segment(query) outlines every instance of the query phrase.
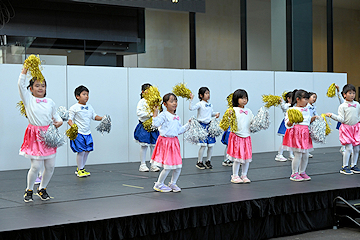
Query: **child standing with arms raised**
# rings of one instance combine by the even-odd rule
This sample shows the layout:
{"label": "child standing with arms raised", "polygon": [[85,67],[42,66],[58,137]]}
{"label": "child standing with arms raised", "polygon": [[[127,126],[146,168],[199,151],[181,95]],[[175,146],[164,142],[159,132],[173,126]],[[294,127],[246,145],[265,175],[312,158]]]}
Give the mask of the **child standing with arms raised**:
{"label": "child standing with arms raised", "polygon": [[[198,92],[198,95],[200,102],[192,106],[192,102],[194,95],[190,93],[190,97],[189,110],[192,111],[197,110],[197,119],[203,128],[207,130],[210,124],[211,118],[215,116],[217,118],[221,115],[217,112],[213,112],[213,107],[211,103],[209,103],[210,95],[210,90],[206,87],[201,87]],[[208,136],[204,141],[200,141],[198,144],[200,147],[198,155],[198,160],[195,166],[199,169],[206,169],[204,168],[212,169],[211,160],[212,153],[214,144],[215,146],[216,138]],[[204,166],[203,161],[203,155],[206,147],[208,147],[207,154],[207,159]]]}
{"label": "child standing with arms raised", "polygon": [[53,174],[55,166],[56,148],[50,148],[45,146],[44,142],[38,140],[40,136],[40,131],[46,131],[51,123],[57,128],[61,126],[63,122],[56,110],[54,102],[50,98],[46,98],[46,81],[41,82],[35,78],[31,79],[28,86],[26,88],[26,79],[27,69],[24,68],[20,74],[18,84],[20,96],[24,104],[29,124],[25,132],[24,141],[21,147],[19,154],[31,159],[31,166],[27,175],[27,187],[24,196],[24,202],[33,202],[33,187],[39,172],[44,165],[44,170],[40,184],[37,193],[41,200],[49,200],[50,198],[46,190],[46,188]]}
{"label": "child standing with arms raised", "polygon": [[[285,119],[285,125],[287,128],[283,141],[283,145],[294,152],[294,158],[292,162],[292,173],[289,180],[296,181],[312,180],[305,172],[308,164],[309,152],[313,150],[312,141],[310,137],[309,128],[310,123],[315,120],[315,116],[312,117],[310,112],[307,106],[310,96],[308,92],[300,89],[294,93],[292,104],[290,109],[297,109],[302,113],[303,117],[303,121],[299,123],[294,123],[290,121],[287,113]],[[296,104],[296,107],[293,106]]]}
{"label": "child standing with arms raised", "polygon": [[[250,134],[250,124],[254,116],[251,110],[245,107],[248,102],[248,95],[246,91],[242,89],[237,89],[233,95],[233,108],[236,116],[237,124],[237,132],[230,132],[228,143],[228,149],[227,151],[228,157],[233,163],[232,167],[233,173],[231,177],[231,183],[250,183],[251,181],[247,176],[249,165],[252,160],[252,146]],[[241,173],[241,178],[239,175],[240,166],[242,166]]]}
{"label": "child standing with arms raised", "polygon": [[[352,84],[348,84],[343,87],[342,95],[345,97],[345,102],[340,105],[338,109],[338,115],[331,113],[326,113],[327,116],[341,123],[339,130],[339,138],[342,145],[345,146],[345,151],[343,155],[343,165],[341,169],[340,168],[340,173],[348,175],[355,173],[360,173],[360,169],[356,166],[358,159],[360,146],[360,106],[358,102],[354,101],[356,92],[355,88]],[[352,153],[351,165],[349,168],[349,158]]]}
{"label": "child standing with arms raised", "polygon": [[93,139],[91,134],[90,125],[91,120],[101,121],[102,117],[98,116],[95,112],[91,105],[87,103],[89,99],[89,89],[82,85],[75,89],[74,93],[75,97],[79,102],[70,107],[69,112],[69,118],[68,123],[71,127],[75,123],[78,127],[78,134],[76,140],[70,140],[70,146],[74,153],[77,153],[76,161],[77,163],[77,168],[75,174],[79,177],[85,177],[90,176],[90,172],[85,171],[85,165],[90,151],[93,151]]}
{"label": "child standing with arms raised", "polygon": [[[188,123],[183,126],[181,125],[179,116],[176,115],[177,101],[177,97],[173,93],[169,93],[163,96],[163,103],[166,108],[167,109],[158,115],[158,109],[154,109],[153,116],[153,124],[155,127],[159,127],[160,136],[158,137],[152,157],[151,163],[163,168],[159,175],[159,177],[153,188],[155,190],[161,192],[179,192],[182,190],[176,184],[180,174],[182,166],[182,160],[180,152],[180,144],[177,136],[185,132],[189,127]],[[173,171],[171,181],[168,186],[163,183],[172,169]]]}
{"label": "child standing with arms raised", "polygon": [[[159,135],[159,131],[156,129],[152,129],[150,133],[144,128],[143,123],[148,120],[152,117],[147,110],[147,103],[142,94],[152,85],[148,83],[146,83],[141,86],[141,95],[140,93],[141,98],[137,105],[137,114],[139,122],[135,129],[134,133],[134,137],[136,141],[140,144],[140,157],[141,163],[139,167],[139,172],[148,172],[149,168],[146,165],[146,153],[149,146],[150,150],[150,157],[152,156],[153,150],[157,139]],[[150,171],[154,172],[158,172],[160,170],[157,166],[151,165]]]}

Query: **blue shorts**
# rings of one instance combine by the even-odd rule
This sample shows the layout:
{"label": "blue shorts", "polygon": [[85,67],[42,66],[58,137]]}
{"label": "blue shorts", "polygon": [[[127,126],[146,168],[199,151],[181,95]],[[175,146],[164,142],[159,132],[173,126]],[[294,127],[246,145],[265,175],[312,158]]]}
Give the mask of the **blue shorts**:
{"label": "blue shorts", "polygon": [[230,133],[230,126],[227,130],[227,131],[224,132],[222,136],[221,142],[225,145],[228,145],[228,140]]}
{"label": "blue shorts", "polygon": [[[216,140],[214,137],[210,137],[208,134],[208,137],[203,141],[199,141],[199,143],[213,144],[217,141]],[[211,123],[206,124],[201,122],[199,122],[202,127],[208,132],[208,128],[210,124]]]}
{"label": "blue shorts", "polygon": [[283,119],[280,125],[277,133],[280,135],[284,136],[286,131],[286,128],[284,119]]}
{"label": "blue shorts", "polygon": [[70,146],[72,150],[74,153],[78,152],[89,151],[93,151],[93,139],[91,135],[92,134],[86,135],[85,135],[78,133],[78,135],[76,139],[74,140],[70,140]]}
{"label": "blue shorts", "polygon": [[141,122],[139,120],[139,124],[136,127],[134,133],[134,139],[141,143],[154,144],[156,144],[157,139],[159,135],[159,131],[158,130],[150,132],[146,131],[143,126]]}

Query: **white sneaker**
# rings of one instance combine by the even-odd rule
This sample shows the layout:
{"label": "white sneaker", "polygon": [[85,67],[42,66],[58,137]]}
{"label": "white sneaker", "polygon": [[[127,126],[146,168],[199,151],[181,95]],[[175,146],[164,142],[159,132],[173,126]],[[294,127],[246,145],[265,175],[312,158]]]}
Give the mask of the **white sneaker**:
{"label": "white sneaker", "polygon": [[282,162],[287,161],[287,160],[282,154],[278,154],[277,156],[276,154],[275,161],[279,161]]}
{"label": "white sneaker", "polygon": [[309,153],[309,158],[313,158],[313,155]]}
{"label": "white sneaker", "polygon": [[142,172],[149,172],[149,168],[145,165],[147,164],[141,164],[139,168],[139,171]]}
{"label": "white sneaker", "polygon": [[150,168],[150,171],[153,172],[159,172],[160,170],[160,168],[154,165],[153,164]]}

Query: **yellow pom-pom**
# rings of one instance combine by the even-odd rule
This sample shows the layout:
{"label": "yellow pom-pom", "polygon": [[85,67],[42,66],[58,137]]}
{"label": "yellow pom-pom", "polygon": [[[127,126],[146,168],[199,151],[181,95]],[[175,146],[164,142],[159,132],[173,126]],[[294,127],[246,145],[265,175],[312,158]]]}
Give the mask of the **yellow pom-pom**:
{"label": "yellow pom-pom", "polygon": [[155,107],[160,107],[161,105],[162,99],[160,95],[160,93],[157,87],[151,86],[150,87],[146,89],[142,95],[145,100],[146,100],[147,104],[148,105],[146,110],[148,113],[152,113]]}
{"label": "yellow pom-pom", "polygon": [[146,131],[149,132],[153,131],[152,126],[152,117],[141,124],[143,125],[143,126]]}
{"label": "yellow pom-pom", "polygon": [[71,140],[75,140],[77,138],[78,132],[78,126],[75,124],[73,124],[66,132],[66,134],[69,138]]}
{"label": "yellow pom-pom", "polygon": [[19,101],[16,106],[17,106],[17,109],[18,107],[21,114],[22,115],[26,117],[27,119],[27,116],[25,108],[23,101]]}
{"label": "yellow pom-pom", "polygon": [[332,130],[331,129],[329,126],[329,122],[331,125],[330,119],[328,123],[327,121],[326,116],[325,114],[321,114],[321,117],[323,117],[326,124],[326,128],[325,133],[326,136],[331,133]]}
{"label": "yellow pom-pom", "polygon": [[328,89],[326,94],[328,98],[329,97],[331,98],[334,97],[336,94],[336,88],[335,83],[332,83]]}
{"label": "yellow pom-pom", "polygon": [[286,94],[289,93],[285,91],[282,93],[282,97],[285,102],[287,102]]}
{"label": "yellow pom-pom", "polygon": [[177,85],[173,87],[173,93],[177,96],[185,98],[190,99],[190,96],[191,90],[186,87],[186,84],[182,83],[181,83],[177,84]]}
{"label": "yellow pom-pom", "polygon": [[292,108],[290,108],[287,112],[289,120],[292,123],[299,123],[303,121],[304,119],[302,114],[299,110]]}
{"label": "yellow pom-pom", "polygon": [[30,70],[31,75],[34,79],[35,78],[40,81],[41,84],[44,80],[44,77],[41,72],[40,67],[41,69],[41,62],[39,56],[36,56],[32,54],[24,61],[24,68]]}
{"label": "yellow pom-pom", "polygon": [[272,106],[277,106],[279,105],[281,101],[281,97],[280,96],[270,95],[262,95],[263,101],[265,104],[266,102],[265,107],[268,108]]}
{"label": "yellow pom-pom", "polygon": [[233,108],[228,108],[224,114],[222,119],[221,120],[219,126],[225,131],[230,127],[230,131],[235,132],[237,131],[237,122],[235,113]]}
{"label": "yellow pom-pom", "polygon": [[232,92],[229,96],[228,94],[227,100],[228,104],[228,108],[232,108],[233,106],[232,100],[233,98],[233,94]]}

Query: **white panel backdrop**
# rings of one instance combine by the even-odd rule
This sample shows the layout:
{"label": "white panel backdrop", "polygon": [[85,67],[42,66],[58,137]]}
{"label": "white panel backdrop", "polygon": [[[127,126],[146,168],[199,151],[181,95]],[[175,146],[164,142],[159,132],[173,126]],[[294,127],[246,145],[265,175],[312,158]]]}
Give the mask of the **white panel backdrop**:
{"label": "white panel backdrop", "polygon": [[[258,109],[263,105],[261,95],[266,94],[280,95],[285,91],[301,88],[318,93],[317,109],[319,113],[336,112],[339,104],[336,98],[331,99],[324,96],[330,84],[334,82],[341,87],[346,84],[347,74],[331,73],[307,73],[285,72],[255,71],[222,71],[200,70],[157,69],[97,67],[77,66],[45,66],[43,72],[47,82],[47,96],[53,99],[58,106],[64,106],[68,108],[75,103],[74,90],[78,85],[86,85],[90,91],[89,103],[93,106],[98,115],[110,114],[113,123],[111,132],[103,136],[94,129],[100,122],[92,122],[91,127],[96,150],[89,155],[88,164],[96,164],[126,162],[139,162],[139,146],[133,139],[133,132],[138,121],[136,115],[136,105],[140,98],[141,85],[148,82],[158,87],[162,95],[171,91],[173,86],[178,83],[183,82],[192,90],[195,96],[194,102],[198,102],[197,95],[198,89],[202,86],[209,87],[214,110],[220,112],[221,117],[227,108],[226,96],[233,91],[239,88],[245,89],[249,95],[249,102],[247,106],[256,114]],[[17,81],[22,65],[0,65],[0,80],[3,86],[0,90],[0,125],[0,170],[22,169],[30,167],[29,161],[18,155],[28,121],[19,114],[16,104],[20,99],[17,86]],[[271,124],[269,129],[252,135],[253,152],[276,151],[281,141],[280,137],[276,133],[278,126],[283,118],[283,114],[280,108],[270,108]],[[76,166],[75,157],[68,144],[58,149],[56,166]],[[196,116],[196,112],[189,112],[188,107],[189,102],[179,97],[177,113],[181,118],[184,125],[192,115]],[[185,144],[181,135],[180,140],[183,157],[188,158],[197,157],[198,147],[185,142]],[[330,147],[339,145],[337,129],[328,136],[326,145],[315,145],[315,147]],[[213,156],[222,156],[224,152],[224,147],[219,136],[213,152]],[[68,126],[65,122],[60,131],[65,132]],[[332,121],[331,129],[335,129],[336,122]]]}

